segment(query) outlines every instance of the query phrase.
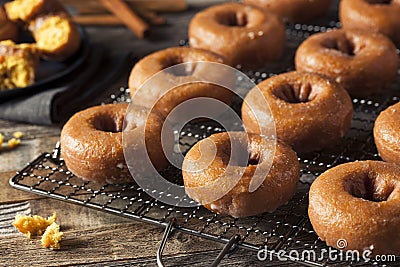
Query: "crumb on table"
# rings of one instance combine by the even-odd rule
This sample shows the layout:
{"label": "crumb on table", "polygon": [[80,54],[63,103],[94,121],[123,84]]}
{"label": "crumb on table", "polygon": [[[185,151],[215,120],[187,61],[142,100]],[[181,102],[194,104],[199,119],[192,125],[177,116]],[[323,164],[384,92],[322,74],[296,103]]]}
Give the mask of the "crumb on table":
{"label": "crumb on table", "polygon": [[16,147],[20,144],[20,140],[15,138],[11,138],[8,142],[8,146],[11,150],[12,149]]}
{"label": "crumb on table", "polygon": [[45,232],[46,228],[50,225],[56,221],[56,213],[53,213],[53,215],[47,218],[47,219],[37,215],[32,216],[28,216],[17,214],[13,223],[13,224],[17,229],[19,231],[27,236],[27,238],[31,238],[31,236],[40,235]]}
{"label": "crumb on table", "polygon": [[50,226],[47,227],[41,239],[42,246],[46,248],[55,249],[60,249],[60,247],[59,242],[60,242],[63,235],[63,232],[60,232],[60,227],[57,223],[53,222]]}
{"label": "crumb on table", "polygon": [[13,133],[13,137],[17,139],[21,139],[23,137],[23,133],[19,131]]}

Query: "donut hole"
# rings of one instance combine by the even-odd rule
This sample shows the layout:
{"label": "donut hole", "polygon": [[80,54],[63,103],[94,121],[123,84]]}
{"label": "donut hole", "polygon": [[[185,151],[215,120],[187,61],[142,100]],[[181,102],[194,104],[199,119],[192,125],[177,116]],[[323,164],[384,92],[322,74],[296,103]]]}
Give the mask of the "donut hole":
{"label": "donut hole", "polygon": [[99,131],[115,133],[122,132],[123,128],[123,119],[116,118],[114,117],[110,114],[103,114],[100,116],[95,117],[93,121],[93,125],[95,129]]}
{"label": "donut hole", "polygon": [[378,179],[377,178],[376,174],[366,173],[355,179],[349,179],[346,181],[345,188],[348,193],[357,198],[361,198],[369,201],[376,202],[380,202],[388,200],[391,194],[394,190],[394,186],[383,181]]}
{"label": "donut hole", "polygon": [[[235,140],[234,143],[228,142],[225,147],[220,147],[221,157],[226,165],[242,167],[254,166],[258,165],[262,163],[262,154],[257,149],[252,146],[255,145],[250,142],[247,144],[241,141]],[[236,153],[232,153],[233,150]]]}
{"label": "donut hole", "polygon": [[300,84],[295,83],[297,84],[282,84],[282,85],[275,88],[274,87],[273,93],[276,97],[288,103],[296,104],[299,103],[304,103],[312,101],[316,96],[315,88],[309,83],[298,83]]}
{"label": "donut hole", "polygon": [[392,3],[392,0],[366,0],[366,2],[372,5],[377,5],[375,4],[382,5],[388,5]]}
{"label": "donut hole", "polygon": [[246,13],[242,12],[236,12],[232,10],[227,10],[227,11],[216,16],[216,19],[219,24],[230,27],[245,27],[248,23],[248,17]]}
{"label": "donut hole", "polygon": [[261,158],[260,153],[249,153],[249,157],[248,161],[247,166],[253,165],[253,166],[257,165],[261,163]]}
{"label": "donut hole", "polygon": [[322,42],[322,46],[326,48],[338,51],[346,55],[351,56],[355,56],[357,52],[356,46],[352,39],[345,38],[341,38],[339,39],[326,39]]}

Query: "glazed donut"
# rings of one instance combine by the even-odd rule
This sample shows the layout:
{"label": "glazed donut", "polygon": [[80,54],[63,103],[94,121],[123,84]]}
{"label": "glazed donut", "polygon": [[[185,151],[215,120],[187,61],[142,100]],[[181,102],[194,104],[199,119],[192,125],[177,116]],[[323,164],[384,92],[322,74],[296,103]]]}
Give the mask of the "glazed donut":
{"label": "glazed donut", "polygon": [[[78,177],[88,180],[100,182],[115,183],[129,182],[133,180],[130,175],[125,161],[123,152],[122,131],[124,120],[126,116],[127,104],[110,104],[106,105],[92,107],[77,113],[69,119],[62,130],[60,139],[62,156],[68,169]],[[138,130],[141,127],[146,127],[146,147],[150,158],[155,168],[160,170],[166,167],[168,163],[164,153],[160,153],[161,141],[161,130],[163,122],[163,117],[152,111],[146,121],[141,119],[140,110],[135,110],[135,116],[131,117],[132,123]]]}
{"label": "glazed donut", "polygon": [[[141,100],[140,105],[150,108],[155,108],[166,118],[171,110],[181,103],[185,102],[186,100],[198,97],[207,97],[217,99],[229,105],[231,102],[233,94],[230,90],[215,84],[203,82],[199,83],[189,83],[196,77],[215,75],[223,75],[223,73],[210,73],[210,67],[205,66],[204,69],[201,64],[195,63],[198,61],[220,63],[224,63],[223,58],[211,52],[200,49],[181,47],[172,47],[150,54],[139,61],[132,69],[128,82],[132,98],[138,97],[136,94],[146,80],[155,74],[169,67],[182,63],[194,63],[184,68],[184,75],[177,76],[171,73],[164,72],[161,81],[162,85],[156,84],[151,88],[151,92],[145,94]],[[164,87],[167,82],[173,89],[164,94],[161,90],[156,89]],[[181,85],[183,83],[188,83]]]}
{"label": "glazed donut", "polygon": [[[287,203],[295,194],[299,180],[299,165],[296,153],[284,143],[254,134],[248,134],[244,132],[226,132],[213,135],[196,143],[185,156],[182,170],[185,189],[188,195],[208,209],[221,214],[230,215],[234,217],[244,217],[274,211],[280,206]],[[233,188],[220,198],[211,202],[209,202],[218,189]],[[261,184],[254,192],[249,192],[249,187],[252,179],[260,179]],[[232,175],[223,176],[230,171],[239,174],[237,183],[232,185]],[[207,194],[197,193],[196,188],[210,186],[214,186],[204,192]],[[236,153],[241,155],[231,155],[231,145],[239,148]],[[244,161],[240,163],[237,156],[242,156]],[[213,183],[218,182],[218,187]],[[240,170],[238,166],[243,166]]]}
{"label": "glazed donut", "polygon": [[18,29],[17,25],[12,22],[8,19],[7,15],[3,8],[3,7],[0,6],[0,41],[5,40],[11,40],[16,41],[18,37]]}
{"label": "glazed donut", "polygon": [[253,68],[265,66],[268,61],[273,61],[279,59],[284,51],[285,41],[285,29],[283,24],[278,17],[270,13],[267,13],[256,7],[251,6],[238,3],[226,3],[214,6],[197,13],[191,21],[189,27],[189,42],[191,47],[198,48],[202,48],[214,52],[223,56],[227,59],[227,63],[232,66],[248,68]]}
{"label": "glazed donut", "polygon": [[30,22],[29,28],[36,42],[37,47],[43,57],[47,59],[62,61],[67,59],[76,53],[80,49],[81,38],[77,26],[73,23],[69,17],[62,14],[49,15],[41,16]]}
{"label": "glazed donut", "polygon": [[303,23],[308,22],[314,19],[324,16],[329,9],[331,2],[331,0],[271,0],[244,0],[244,3],[254,5],[271,12],[281,17],[286,21],[298,23]]}
{"label": "glazed donut", "polygon": [[[311,186],[309,193],[309,205],[308,212],[311,223],[315,231],[322,240],[326,241],[327,245],[341,249],[362,251],[373,248],[373,254],[400,254],[400,167],[394,164],[377,161],[361,161],[339,165],[325,172],[316,179]],[[348,245],[344,248],[338,241],[344,239]]]}
{"label": "glazed donut", "polygon": [[254,112],[267,112],[267,108],[264,101],[260,101],[257,92],[260,90],[268,104],[275,122],[276,134],[277,138],[292,146],[295,151],[300,152],[305,152],[315,150],[319,150],[333,144],[340,138],[344,136],[350,127],[353,111],[351,99],[346,91],[340,85],[317,74],[297,72],[289,72],[272,77],[260,83],[248,93],[244,100],[242,108],[242,118],[246,131],[256,133],[260,133],[260,131],[267,131],[272,127],[270,119],[266,116],[264,120],[255,120]]}
{"label": "glazed donut", "polygon": [[303,42],[297,50],[295,57],[296,70],[300,71],[313,72],[319,73],[335,80],[339,83],[353,96],[357,97],[379,92],[396,79],[398,66],[398,58],[395,47],[389,39],[378,33],[372,34],[364,32],[356,31],[333,30],[325,33],[314,34]]}
{"label": "glazed donut", "polygon": [[369,32],[379,32],[389,37],[394,42],[397,47],[400,47],[400,0],[343,0],[340,2],[339,13],[340,20],[343,28],[351,30],[356,29],[363,30]]}
{"label": "glazed donut", "polygon": [[374,130],[373,129],[375,143],[379,153],[383,160],[394,163],[400,164],[400,103],[398,103],[392,106],[391,106],[381,113],[375,121]]}

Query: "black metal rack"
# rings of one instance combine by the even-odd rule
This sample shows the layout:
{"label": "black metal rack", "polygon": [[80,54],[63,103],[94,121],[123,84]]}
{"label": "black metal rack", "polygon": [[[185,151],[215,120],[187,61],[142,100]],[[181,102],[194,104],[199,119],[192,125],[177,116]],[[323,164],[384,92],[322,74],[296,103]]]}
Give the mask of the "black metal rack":
{"label": "black metal rack", "polygon": [[[300,252],[312,249],[318,251],[329,248],[314,232],[307,216],[308,190],[311,183],[319,174],[336,165],[357,160],[379,160],[372,136],[372,130],[375,119],[379,112],[400,99],[400,78],[396,83],[382,95],[364,99],[353,99],[354,115],[351,128],[346,137],[333,147],[321,151],[298,155],[301,168],[301,177],[298,192],[291,201],[274,212],[246,218],[238,219],[213,213],[201,207],[191,208],[183,208],[168,206],[150,197],[136,184],[104,185],[81,180],[68,171],[60,154],[60,149],[58,144],[52,153],[44,153],[30,163],[10,180],[11,186],[26,191],[99,210],[167,228],[157,256],[158,265],[163,266],[162,251],[169,234],[172,229],[226,244],[214,263],[214,266],[235,247],[257,252],[265,247],[271,255],[275,257],[278,250],[296,250]],[[293,55],[299,43],[312,33],[326,30],[338,25],[332,21],[327,26],[293,25],[287,28],[288,44],[288,52],[283,60],[278,64],[270,66],[269,70],[246,73],[257,83],[273,75],[293,68]],[[202,124],[188,125],[178,134],[182,151],[188,150],[195,142],[212,134],[223,130],[211,122],[202,122]],[[331,264],[325,256],[317,260],[297,259],[290,255],[284,255],[286,259],[299,262],[309,266],[323,266]],[[122,88],[104,102],[130,102],[128,90]],[[338,266],[361,266],[365,262],[351,262],[344,260],[333,262]],[[180,177],[180,173],[171,168],[165,171],[166,175]],[[374,265],[382,265],[375,261]]]}

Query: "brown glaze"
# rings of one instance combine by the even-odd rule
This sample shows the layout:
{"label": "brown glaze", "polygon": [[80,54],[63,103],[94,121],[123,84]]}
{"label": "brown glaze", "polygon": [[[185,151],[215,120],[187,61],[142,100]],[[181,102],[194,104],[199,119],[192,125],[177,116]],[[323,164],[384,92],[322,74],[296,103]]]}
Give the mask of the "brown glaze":
{"label": "brown glaze", "polygon": [[318,236],[330,246],[338,248],[337,243],[338,239],[345,239],[347,243],[346,250],[357,250],[361,252],[372,247],[375,254],[400,254],[400,167],[394,164],[377,161],[359,161],[340,165],[325,172],[314,181],[310,189],[308,214],[313,227]]}
{"label": "brown glaze", "polygon": [[[195,64],[187,74],[180,76],[176,76],[172,74],[164,73],[161,86],[165,86],[166,83],[170,83],[172,90],[163,95],[158,90],[154,90],[146,95],[145,99],[141,99],[140,105],[150,108],[155,104],[154,108],[158,110],[162,115],[166,117],[174,107],[190,99],[198,97],[207,97],[217,99],[229,105],[233,95],[230,90],[215,84],[203,82],[199,83],[190,83],[193,77],[215,75],[208,72],[206,68],[198,68]],[[223,58],[211,52],[200,49],[181,47],[172,47],[150,54],[139,61],[132,69],[129,79],[130,94],[133,97],[141,86],[151,77],[161,71],[176,64],[200,61],[220,63],[224,63]],[[183,85],[176,86],[178,83]]]}
{"label": "brown glaze", "polygon": [[18,29],[17,25],[10,21],[7,16],[5,10],[0,5],[0,41],[5,40],[11,40],[16,41],[18,37]]}
{"label": "brown glaze", "polygon": [[381,34],[356,31],[333,30],[328,32],[313,35],[304,41],[297,50],[295,58],[295,64],[298,71],[314,72],[322,74],[327,76],[341,84],[352,96],[365,96],[372,93],[376,93],[381,91],[397,78],[398,56],[396,52],[396,48],[390,40]]}
{"label": "brown glaze", "polygon": [[375,143],[379,153],[383,160],[390,162],[395,163],[400,165],[400,102],[394,105],[381,112],[375,122],[374,129],[374,135]]}
{"label": "brown glaze", "polygon": [[271,13],[265,12],[259,8],[238,3],[223,3],[225,4],[216,5],[197,13],[191,21],[189,27],[189,42],[191,47],[205,49],[214,52],[223,56],[227,59],[227,63],[236,67],[239,65],[245,68],[261,67],[267,65],[269,61],[273,61],[279,59],[284,51],[285,41],[285,29],[283,24],[277,16]]}
{"label": "brown glaze", "polygon": [[[88,180],[111,183],[116,183],[133,181],[130,175],[124,158],[122,136],[123,125],[128,106],[127,104],[110,104],[108,105],[96,106],[77,113],[69,119],[62,130],[60,139],[62,155],[69,170],[78,177]],[[161,141],[161,129],[163,121],[162,117],[152,111],[146,122],[146,144],[150,158],[157,169],[165,168],[167,163],[164,154],[160,153]],[[143,123],[142,119],[138,119],[137,123],[130,123],[137,127],[141,127]]]}
{"label": "brown glaze", "polygon": [[[348,94],[340,85],[317,74],[297,72],[290,72],[275,76],[264,81],[251,90],[260,90],[269,106],[273,116],[275,124],[277,138],[292,146],[295,151],[300,152],[319,150],[325,147],[335,144],[337,140],[343,137],[349,129],[351,122],[353,110],[351,99]],[[242,109],[242,117],[245,128],[249,132],[259,133],[271,127],[270,122],[267,118],[265,120],[255,121],[253,113],[251,109],[267,112],[267,108],[263,101],[259,104],[255,99],[251,98],[252,94],[250,93],[245,97]]]}
{"label": "brown glaze", "polygon": [[341,0],[339,11],[340,20],[344,29],[355,30],[363,30],[369,32],[375,32],[383,34],[389,37],[394,42],[397,47],[400,47],[400,0]]}
{"label": "brown glaze", "polygon": [[[232,132],[228,133],[218,133],[200,141],[193,146],[186,155],[183,164],[183,178],[186,191],[190,197],[202,204],[208,209],[221,214],[226,214],[235,217],[244,217],[274,211],[280,206],[288,202],[296,192],[299,179],[299,165],[296,153],[288,146],[282,142],[273,140],[254,134],[248,134],[244,132]],[[215,190],[229,186],[231,179],[229,175],[223,176],[229,166],[239,172],[237,165],[233,162],[234,154],[228,167],[231,154],[231,143],[229,135],[243,145],[243,155],[248,157],[248,162],[242,166],[244,170],[237,183],[227,194],[217,200],[207,203],[203,202],[209,195],[191,194],[190,189],[209,185],[219,180],[221,181],[220,186],[206,192],[210,195]],[[254,192],[249,192],[250,181],[255,178],[261,179],[261,185]],[[202,149],[202,145],[207,148],[207,143],[215,143],[215,156],[212,149]],[[205,169],[198,170],[198,160],[207,165]],[[271,166],[271,157],[273,157]]]}
{"label": "brown glaze", "polygon": [[244,3],[254,5],[271,12],[281,17],[286,21],[301,23],[305,23],[317,18],[324,16],[328,10],[331,4],[331,0],[270,0],[244,0]]}

